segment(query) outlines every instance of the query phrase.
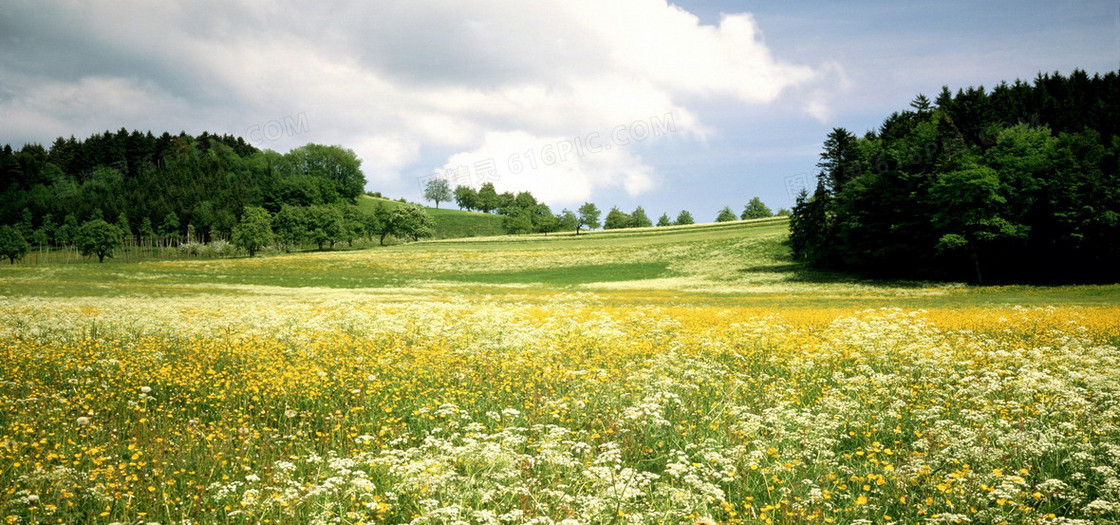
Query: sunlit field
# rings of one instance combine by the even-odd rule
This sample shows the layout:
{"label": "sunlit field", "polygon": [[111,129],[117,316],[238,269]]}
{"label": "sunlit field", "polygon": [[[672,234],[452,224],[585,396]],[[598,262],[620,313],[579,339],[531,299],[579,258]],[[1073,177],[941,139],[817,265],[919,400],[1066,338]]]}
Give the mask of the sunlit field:
{"label": "sunlit field", "polygon": [[421,243],[360,251],[227,260],[20,266],[0,268],[0,518],[10,523],[564,523],[1107,523],[1120,521],[1120,294],[1118,286],[976,288],[947,283],[877,282],[804,270],[787,259],[783,219],[616,234],[530,236]]}

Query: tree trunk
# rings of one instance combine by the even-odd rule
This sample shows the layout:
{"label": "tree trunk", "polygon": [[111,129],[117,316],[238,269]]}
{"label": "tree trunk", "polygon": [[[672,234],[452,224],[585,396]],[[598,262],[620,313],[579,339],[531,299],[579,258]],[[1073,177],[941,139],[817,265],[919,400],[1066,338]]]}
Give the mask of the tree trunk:
{"label": "tree trunk", "polygon": [[972,258],[977,281],[977,284],[983,284],[980,259],[977,250],[973,249],[972,252]]}

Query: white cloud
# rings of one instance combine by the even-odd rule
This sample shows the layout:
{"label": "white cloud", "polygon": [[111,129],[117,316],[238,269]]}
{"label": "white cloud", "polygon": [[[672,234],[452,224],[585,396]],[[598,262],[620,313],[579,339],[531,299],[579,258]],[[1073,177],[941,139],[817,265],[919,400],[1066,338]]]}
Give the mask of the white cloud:
{"label": "white cloud", "polygon": [[401,134],[383,134],[358,137],[354,142],[352,148],[363,161],[362,168],[369,181],[375,183],[383,183],[391,181],[397,177],[401,169],[418,160],[420,145],[417,141]]}
{"label": "white cloud", "polygon": [[697,17],[674,6],[639,0],[628,0],[612,3],[589,2],[582,4],[589,9],[595,6],[606,11],[603,16],[590,18],[589,23],[611,51],[612,66],[630,71],[635,77],[647,79],[658,86],[677,92],[710,95],[731,95],[744,102],[761,103],[773,101],[783,89],[812,80],[817,74],[810,68],[785,64],[775,60],[763,42],[755,20],[750,14],[724,15],[718,26],[701,25]]}
{"label": "white cloud", "polygon": [[114,131],[131,123],[138,127],[147,123],[151,125],[170,112],[187,109],[185,103],[148,82],[135,79],[98,76],[85,77],[73,82],[64,82],[51,79],[23,77],[16,74],[5,75],[9,96],[0,103],[0,114],[4,115],[3,127],[19,130],[18,134],[46,143],[60,136],[91,134],[107,130]]}
{"label": "white cloud", "polygon": [[[804,110],[818,119],[828,117],[830,101],[821,70],[778,61],[762,40],[758,24],[750,14],[725,15],[717,25],[702,25],[697,17],[673,5],[654,0],[544,0],[529,2],[439,0],[290,4],[252,0],[197,3],[130,1],[101,4],[17,2],[7,17],[37,19],[44,27],[27,29],[23,49],[0,49],[0,57],[30,53],[47,80],[20,87],[11,81],[28,62],[0,58],[0,87],[10,96],[0,107],[15,119],[0,125],[0,134],[64,135],[76,129],[134,127],[197,129],[241,134],[253,125],[298,114],[308,116],[309,132],[257,144],[275,149],[311,141],[342,144],[359,152],[371,183],[403,186],[402,174],[493,155],[503,164],[510,155],[670,114],[674,115],[674,140],[703,140],[713,133],[688,106],[699,97],[745,104],[770,104],[784,93],[799,93]],[[617,147],[502,179],[500,185],[529,190],[546,201],[588,200],[598,188],[617,186],[635,195],[656,188],[660,176],[630,148]],[[52,55],[77,53],[76,63],[100,64],[104,71],[50,70]],[[433,159],[428,151],[459,152]]]}
{"label": "white cloud", "polygon": [[[634,140],[624,133],[618,133],[619,140],[612,139],[611,134],[592,133],[578,137],[540,136],[521,131],[508,132],[490,132],[485,135],[481,146],[471,151],[453,155],[438,172],[456,185],[461,184],[477,186],[484,182],[493,182],[498,191],[528,191],[537,196],[547,196],[547,201],[557,205],[568,205],[590,200],[596,187],[623,187],[630,195],[636,195],[655,187],[656,181],[653,168],[619,144],[623,140]],[[490,172],[483,167],[493,166],[494,170]]]}

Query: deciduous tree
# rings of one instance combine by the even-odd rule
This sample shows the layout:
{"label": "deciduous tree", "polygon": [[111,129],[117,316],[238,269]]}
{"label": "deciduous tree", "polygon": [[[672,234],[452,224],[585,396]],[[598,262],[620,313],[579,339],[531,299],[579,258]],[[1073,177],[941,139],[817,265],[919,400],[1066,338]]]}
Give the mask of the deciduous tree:
{"label": "deciduous tree", "polygon": [[641,228],[642,227],[650,227],[653,225],[645,211],[640,205],[630,214],[630,221],[631,227]]}
{"label": "deciduous tree", "polygon": [[438,210],[440,202],[446,202],[452,198],[452,193],[449,182],[445,179],[439,178],[435,178],[428,181],[425,186],[424,199],[435,202],[435,206]]}
{"label": "deciduous tree", "polygon": [[478,199],[477,206],[482,212],[487,213],[497,209],[500,203],[498,195],[493,184],[489,182],[482,184],[478,192]]}
{"label": "deciduous tree", "polygon": [[580,223],[579,219],[575,213],[565,208],[561,213],[556,216],[556,225],[557,231],[562,231],[577,230]]}
{"label": "deciduous tree", "polygon": [[266,210],[260,207],[246,207],[239,223],[233,228],[232,237],[233,244],[247,251],[251,259],[261,248],[273,242],[274,234],[272,230],[272,217]]}
{"label": "deciduous tree", "polygon": [[581,228],[594,229],[600,227],[599,218],[601,213],[595,204],[586,201],[578,210],[578,214],[575,227],[577,236]]}
{"label": "deciduous tree", "polygon": [[773,215],[772,211],[762,202],[760,198],[756,196],[751,199],[740,216],[742,220],[754,219],[770,217]]}
{"label": "deciduous tree", "polygon": [[309,240],[316,244],[318,250],[323,250],[325,245],[332,249],[335,244],[342,240],[344,228],[342,214],[338,207],[329,205],[315,205],[308,208],[307,214],[308,232]]}
{"label": "deciduous tree", "polygon": [[276,240],[282,249],[287,252],[302,245],[308,235],[309,230],[307,212],[307,208],[284,204],[272,219],[272,226]]}
{"label": "deciduous tree", "polygon": [[76,243],[83,256],[97,255],[100,264],[107,257],[112,257],[114,251],[122,246],[123,232],[116,226],[108,223],[101,218],[83,223],[77,232]]}
{"label": "deciduous tree", "polygon": [[630,215],[622,211],[617,207],[613,207],[609,210],[604,222],[604,229],[619,229],[631,227],[631,219]]}
{"label": "deciduous tree", "polygon": [[433,236],[435,223],[428,213],[420,205],[406,204],[393,210],[389,221],[392,227],[392,234],[396,237],[406,237],[416,241]]}
{"label": "deciduous tree", "polygon": [[479,192],[470,186],[459,185],[454,189],[453,196],[460,210],[474,210],[479,208]]}
{"label": "deciduous tree", "polygon": [[29,247],[26,241],[16,228],[6,225],[0,226],[0,256],[9,258],[10,264],[14,264],[18,260],[25,256],[28,251]]}

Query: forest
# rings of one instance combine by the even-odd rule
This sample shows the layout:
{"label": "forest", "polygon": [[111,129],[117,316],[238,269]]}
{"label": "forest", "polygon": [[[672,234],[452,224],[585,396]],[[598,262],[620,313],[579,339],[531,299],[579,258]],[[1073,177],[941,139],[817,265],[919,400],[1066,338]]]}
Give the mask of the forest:
{"label": "forest", "polygon": [[145,133],[123,130],[96,134],[84,140],[58,138],[48,149],[38,144],[28,144],[15,151],[9,144],[0,149],[0,224],[11,225],[30,243],[37,234],[46,244],[59,245],[70,241],[57,235],[90,220],[103,219],[137,235],[149,234],[175,239],[191,232],[193,241],[208,242],[216,238],[228,239],[246,207],[260,207],[277,214],[284,205],[304,207],[349,203],[362,193],[365,179],[354,151],[340,147],[309,144],[284,154],[258,149],[238,137],[205,133],[198,136]]}
{"label": "forest", "polygon": [[964,280],[979,283],[1047,283],[1115,281],[1120,278],[1120,80],[1116,72],[1091,77],[1079,69],[1068,76],[1041,73],[1033,82],[1002,83],[989,91],[976,86],[953,93],[946,86],[933,101],[918,94],[909,110],[892,113],[879,128],[859,137],[844,128],[835,128],[825,140],[815,191],[802,191],[791,214],[790,240],[793,256],[816,268],[852,271],[878,277]]}

